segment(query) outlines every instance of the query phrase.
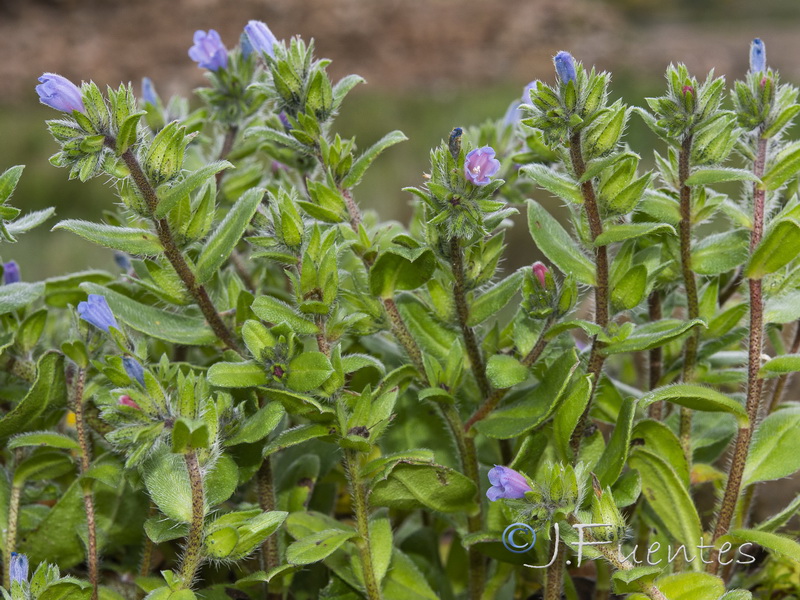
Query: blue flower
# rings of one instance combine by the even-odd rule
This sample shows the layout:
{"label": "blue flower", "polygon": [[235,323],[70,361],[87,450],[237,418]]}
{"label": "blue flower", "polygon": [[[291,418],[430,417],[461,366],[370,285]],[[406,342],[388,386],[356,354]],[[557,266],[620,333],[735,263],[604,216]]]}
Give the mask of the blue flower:
{"label": "blue flower", "polygon": [[495,501],[502,498],[511,499],[519,499],[524,497],[525,493],[531,490],[527,480],[523,475],[516,471],[507,467],[497,465],[489,471],[488,478],[492,486],[486,491],[487,498],[491,501]]}
{"label": "blue flower", "polygon": [[11,582],[22,582],[28,580],[28,573],[29,565],[27,556],[24,554],[19,554],[15,552],[12,552],[9,568],[9,573]]}
{"label": "blue flower", "polygon": [[145,385],[144,374],[144,367],[134,358],[126,355],[122,360],[124,369],[130,378],[138,382],[143,386]]}
{"label": "blue flower", "polygon": [[41,103],[63,112],[70,113],[76,110],[83,113],[85,110],[80,89],[71,81],[60,75],[52,73],[45,73],[37,79],[42,82],[35,88]]}
{"label": "blue flower", "polygon": [[765,45],[760,38],[756,38],[751,42],[750,53],[750,72],[756,73],[757,72],[763,72],[767,70],[766,63],[766,52]]}
{"label": "blue flower", "polygon": [[252,49],[256,51],[268,54],[270,56],[274,56],[274,44],[277,43],[277,39],[265,23],[261,21],[250,20],[244,29],[244,33]]}
{"label": "blue flower", "polygon": [[482,186],[486,185],[490,183],[490,177],[496,174],[500,168],[500,163],[495,157],[495,150],[489,146],[486,146],[470,151],[466,156],[464,164],[464,172],[467,179],[475,185]]}
{"label": "blue flower", "polygon": [[10,262],[3,264],[3,279],[5,284],[10,284],[19,282],[21,279],[20,270],[18,264],[14,261],[10,261]]}
{"label": "blue flower", "polygon": [[196,31],[193,38],[194,44],[188,51],[189,56],[201,67],[214,71],[227,67],[228,59],[227,50],[223,44],[217,30],[210,29],[207,33],[201,30]]}
{"label": "blue flower", "polygon": [[94,294],[90,294],[86,302],[80,302],[77,309],[81,319],[108,333],[111,327],[118,328],[117,322],[104,296]]}
{"label": "blue flower", "polygon": [[158,96],[155,90],[154,85],[152,81],[149,77],[143,77],[141,86],[142,88],[142,99],[146,104],[150,104],[154,106],[158,106]]}
{"label": "blue flower", "polygon": [[574,58],[567,51],[559,51],[554,58],[554,63],[557,74],[562,83],[566,84],[570,81],[576,81],[576,71]]}

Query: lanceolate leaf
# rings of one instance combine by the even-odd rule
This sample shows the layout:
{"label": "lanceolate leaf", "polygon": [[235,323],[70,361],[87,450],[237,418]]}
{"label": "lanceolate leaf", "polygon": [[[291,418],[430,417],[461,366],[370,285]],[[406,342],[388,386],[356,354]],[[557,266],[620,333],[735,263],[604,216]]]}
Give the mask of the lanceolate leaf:
{"label": "lanceolate leaf", "polygon": [[747,542],[767,549],[773,553],[784,556],[796,562],[800,562],[800,545],[797,541],[786,536],[768,532],[750,529],[735,529],[730,532],[729,536],[740,542]]}
{"label": "lanceolate leaf", "polygon": [[671,225],[664,223],[635,223],[631,224],[623,224],[610,226],[594,240],[594,246],[604,246],[616,242],[620,242],[657,233],[662,234],[669,234],[676,235],[676,231]]}
{"label": "lanceolate leaf", "polygon": [[162,218],[167,215],[174,206],[187,195],[200,186],[211,177],[223,170],[234,166],[228,161],[216,161],[205,166],[189,174],[178,183],[167,188],[158,190],[159,202],[154,214],[158,218]]}
{"label": "lanceolate leaf", "polygon": [[780,221],[770,229],[755,250],[745,269],[745,274],[748,278],[759,279],[778,270],[796,258],[797,250],[800,246],[800,223],[792,219],[785,219]]}
{"label": "lanceolate leaf", "polygon": [[528,200],[528,223],[530,232],[538,248],[565,274],[572,274],[581,283],[592,286],[596,284],[594,265],[582,252],[576,245],[572,238],[549,212],[533,200]]}
{"label": "lanceolate leaf", "polygon": [[522,169],[523,173],[535,181],[538,185],[564,200],[577,204],[583,203],[583,198],[577,183],[561,174],[555,172],[547,166],[540,164],[532,164]]}
{"label": "lanceolate leaf", "polygon": [[776,377],[795,372],[800,371],[800,354],[786,354],[771,359],[762,366],[759,372],[759,377],[763,378]]}
{"label": "lanceolate leaf", "polygon": [[156,235],[144,229],[121,227],[73,219],[61,221],[52,230],[63,229],[73,232],[87,240],[99,245],[133,255],[157,255],[164,251]]}
{"label": "lanceolate leaf", "polygon": [[5,285],[0,285],[0,314],[9,313],[24,307],[30,304],[39,298],[45,292],[45,286],[43,282],[34,283],[18,282]]}
{"label": "lanceolate leaf", "polygon": [[743,477],[744,485],[787,477],[800,470],[800,437],[798,433],[800,429],[800,405],[793,405],[777,411],[765,418],[758,426],[754,434]]}
{"label": "lanceolate leaf", "polygon": [[749,420],[743,405],[712,388],[698,385],[682,383],[657,389],[644,395],[641,400],[642,407],[646,407],[655,402],[666,401],[700,411],[725,412],[735,415],[742,426],[746,426]]}
{"label": "lanceolate leaf", "polygon": [[734,181],[753,181],[758,182],[759,180],[751,171],[743,169],[723,168],[718,168],[714,169],[701,169],[694,171],[686,181],[686,185],[708,185],[718,183]]}
{"label": "lanceolate leaf", "polygon": [[612,485],[618,478],[621,473],[626,461],[630,444],[636,405],[636,399],[629,398],[624,401],[619,413],[618,419],[605,450],[593,470],[603,488]]}
{"label": "lanceolate leaf", "polygon": [[616,354],[646,350],[665,345],[689,331],[692,327],[706,324],[701,318],[686,322],[679,319],[664,319],[636,327],[632,334],[624,340],[608,344],[602,350],[604,354]]}
{"label": "lanceolate leaf", "polygon": [[468,326],[474,326],[480,324],[498,312],[510,302],[522,283],[523,275],[523,271],[519,270],[508,277],[500,281],[493,286],[476,297],[469,308]]}

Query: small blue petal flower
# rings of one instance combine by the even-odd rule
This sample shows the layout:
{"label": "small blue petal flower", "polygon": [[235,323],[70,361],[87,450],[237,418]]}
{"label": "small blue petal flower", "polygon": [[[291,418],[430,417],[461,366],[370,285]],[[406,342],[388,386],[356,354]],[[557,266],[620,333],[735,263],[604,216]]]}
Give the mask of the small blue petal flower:
{"label": "small blue petal flower", "polygon": [[510,104],[503,118],[503,122],[506,126],[510,126],[515,124],[519,122],[522,118],[522,113],[519,107],[523,104],[518,99]]}
{"label": "small blue petal flower", "polygon": [[20,282],[21,280],[20,270],[18,265],[15,261],[11,261],[3,264],[3,279],[5,284],[8,284]]}
{"label": "small blue petal flower", "polygon": [[766,63],[766,51],[764,42],[760,38],[756,38],[751,42],[750,53],[750,72],[763,72],[767,70]]}
{"label": "small blue petal flower", "polygon": [[475,185],[482,186],[486,185],[490,183],[490,177],[496,174],[500,168],[500,163],[495,157],[495,150],[489,146],[486,146],[470,151],[466,156],[464,164],[464,171],[466,179]]}
{"label": "small blue petal flower", "polygon": [[131,262],[127,254],[118,251],[114,253],[114,260],[118,267],[124,271],[128,272],[132,267]]}
{"label": "small blue petal flower", "polygon": [[497,465],[489,471],[488,478],[492,486],[486,491],[487,498],[491,501],[495,501],[502,498],[511,499],[519,499],[524,497],[525,493],[531,490],[526,478],[518,472],[505,466],[497,466]]}
{"label": "small blue petal flower", "polygon": [[37,79],[42,82],[35,88],[41,103],[60,111],[70,113],[75,110],[83,113],[85,110],[80,89],[71,81],[60,75],[52,73],[45,73]]}
{"label": "small blue petal flower", "polygon": [[94,294],[90,294],[87,301],[79,303],[77,310],[81,319],[108,333],[111,327],[118,328],[117,322],[104,296]]}
{"label": "small blue petal flower", "polygon": [[266,24],[262,21],[252,20],[244,27],[244,32],[253,50],[264,53],[274,57],[274,44],[277,43],[277,39]]}
{"label": "small blue petal flower", "polygon": [[240,47],[242,56],[246,60],[250,57],[254,49],[247,34],[244,31],[240,36]]}
{"label": "small blue petal flower", "polygon": [[227,50],[223,44],[217,30],[212,29],[207,32],[200,30],[196,31],[193,38],[194,44],[188,51],[189,56],[201,67],[214,71],[227,67],[228,61],[228,57]]}
{"label": "small blue petal flower", "polygon": [[158,101],[158,96],[155,89],[154,85],[152,81],[149,77],[143,77],[141,86],[142,88],[142,98],[145,103],[150,104],[157,107]]}
{"label": "small blue petal flower", "polygon": [[557,74],[562,83],[566,84],[570,81],[576,81],[576,71],[574,58],[567,51],[559,51],[554,58],[554,63]]}
{"label": "small blue petal flower", "polygon": [[138,382],[143,386],[145,385],[144,376],[144,367],[134,358],[126,355],[122,360],[124,369],[130,378]]}
{"label": "small blue petal flower", "polygon": [[27,556],[24,554],[19,554],[15,552],[12,552],[9,568],[9,573],[11,582],[22,582],[28,580],[28,573],[29,565]]}

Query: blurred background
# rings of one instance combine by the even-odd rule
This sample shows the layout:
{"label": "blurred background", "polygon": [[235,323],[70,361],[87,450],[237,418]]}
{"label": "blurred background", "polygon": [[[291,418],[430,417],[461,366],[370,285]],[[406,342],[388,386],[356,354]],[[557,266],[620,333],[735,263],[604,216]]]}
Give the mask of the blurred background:
{"label": "blurred background", "polygon": [[[410,197],[399,189],[418,184],[429,163],[429,151],[455,126],[466,126],[501,117],[529,80],[554,78],[551,57],[559,50],[568,50],[585,63],[613,73],[611,97],[642,106],[644,97],[662,93],[664,70],[670,62],[684,62],[700,79],[712,68],[732,81],[747,72],[750,39],[760,37],[766,41],[769,65],[780,70],[785,81],[800,82],[800,0],[162,0],[0,0],[0,171],[18,163],[28,165],[11,204],[26,211],[55,205],[58,218],[94,218],[116,198],[101,179],[81,184],[47,162],[57,148],[43,122],[57,115],[39,104],[34,88],[41,72],[57,72],[77,82],[91,79],[103,86],[132,81],[139,93],[142,76],[152,77],[161,95],[187,94],[204,83],[203,72],[186,56],[195,29],[217,28],[229,49],[237,44],[242,28],[251,18],[265,21],[280,40],[296,35],[316,39],[317,55],[331,58],[334,78],[356,72],[368,80],[349,96],[335,127],[346,136],[354,135],[363,149],[393,128],[403,130],[410,139],[381,156],[356,193],[360,204],[376,209],[384,219],[407,220]],[[17,245],[3,245],[3,260],[17,259],[27,281],[89,268],[114,269],[112,253],[87,244],[69,232],[49,232],[46,226],[23,236]],[[509,268],[537,259],[522,217],[511,238]],[[637,117],[631,118],[628,141],[649,166],[655,141]],[[797,484],[787,486],[787,494],[796,493]]]}

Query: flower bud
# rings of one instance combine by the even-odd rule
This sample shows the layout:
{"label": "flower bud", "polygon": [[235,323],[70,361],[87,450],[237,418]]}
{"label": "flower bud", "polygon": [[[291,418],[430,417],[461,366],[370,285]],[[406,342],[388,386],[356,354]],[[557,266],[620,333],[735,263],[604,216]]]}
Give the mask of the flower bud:
{"label": "flower bud", "polygon": [[561,317],[569,313],[575,306],[578,296],[577,284],[573,276],[569,275],[564,280],[561,286],[561,288],[556,309],[557,317]]}
{"label": "flower bud", "polygon": [[458,158],[460,154],[461,148],[461,139],[463,132],[462,127],[455,127],[451,132],[449,137],[448,146],[451,155],[454,161],[458,163]]}
{"label": "flower bud", "polygon": [[144,376],[144,367],[134,358],[126,355],[122,360],[123,366],[130,379],[136,381],[143,386],[145,385]]}
{"label": "flower bud", "polygon": [[28,580],[28,571],[29,565],[27,555],[12,552],[9,567],[9,575],[11,583],[16,582],[21,583]]}
{"label": "flower bud", "polygon": [[81,91],[74,83],[60,75],[52,73],[45,73],[37,79],[42,82],[35,88],[41,103],[63,112],[70,113],[74,111],[85,112]]}
{"label": "flower bud", "polygon": [[[244,29],[244,35],[247,39],[250,45],[252,50],[267,54],[274,57],[274,44],[277,43],[277,39],[265,23],[261,21],[250,20]],[[244,54],[244,46],[242,49]]]}
{"label": "flower bud", "polygon": [[539,261],[536,261],[532,266],[532,271],[533,273],[539,281],[542,287],[546,287],[546,276],[549,271],[545,265]]}
{"label": "flower bud", "polygon": [[141,86],[142,90],[142,99],[146,104],[150,104],[154,106],[158,106],[158,96],[155,90],[154,85],[152,81],[149,77],[143,77]]}
{"label": "flower bud", "polygon": [[756,38],[751,42],[750,53],[750,72],[762,72],[766,71],[766,52],[765,45],[760,38]]}
{"label": "flower bud", "polygon": [[18,265],[15,261],[11,261],[3,264],[3,280],[5,285],[20,282],[21,280],[20,270]]}
{"label": "flower bud", "polygon": [[127,406],[133,408],[137,410],[141,410],[141,408],[130,396],[126,395],[121,395],[118,400],[118,404],[122,406]]}
{"label": "flower bud", "polygon": [[226,68],[228,63],[228,57],[227,50],[223,44],[217,30],[210,29],[207,34],[204,30],[197,30],[193,36],[194,45],[189,49],[188,53],[191,59],[198,63],[199,67],[215,71],[221,68]]}
{"label": "flower bud", "polygon": [[527,274],[523,283],[523,306],[532,318],[544,318],[552,314],[556,291],[556,286],[551,271],[542,263],[538,261],[531,266],[531,271]]}
{"label": "flower bud", "polygon": [[495,150],[488,146],[486,146],[470,151],[465,158],[464,171],[466,179],[475,185],[482,186],[489,184],[491,180],[490,178],[498,172],[500,168],[500,163],[495,157]]}
{"label": "flower bud", "polygon": [[560,51],[555,56],[553,60],[558,77],[563,84],[566,84],[570,81],[576,82],[576,71],[574,58],[567,51]]}
{"label": "flower bud", "polygon": [[118,328],[117,322],[104,296],[95,294],[89,294],[87,301],[80,302],[77,309],[79,315],[81,319],[108,333],[111,327]]}
{"label": "flower bud", "polygon": [[612,494],[609,488],[602,490],[596,477],[593,476],[593,486],[594,492],[591,496],[591,504],[592,522],[597,524],[608,525],[607,527],[592,527],[592,535],[599,541],[603,541],[618,542],[624,539],[626,532],[625,521],[616,505]]}
{"label": "flower bud", "polygon": [[491,501],[495,501],[502,498],[511,499],[516,499],[523,498],[531,489],[527,479],[520,473],[507,467],[495,465],[488,473],[488,478],[492,486],[486,491],[487,498]]}

